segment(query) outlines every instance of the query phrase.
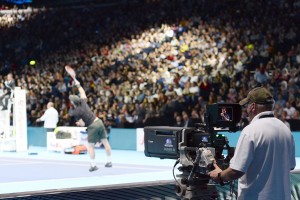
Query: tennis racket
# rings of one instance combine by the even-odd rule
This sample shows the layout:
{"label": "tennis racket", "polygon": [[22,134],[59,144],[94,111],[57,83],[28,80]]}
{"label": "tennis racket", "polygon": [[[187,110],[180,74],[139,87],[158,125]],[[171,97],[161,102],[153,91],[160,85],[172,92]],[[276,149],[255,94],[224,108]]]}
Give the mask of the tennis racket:
{"label": "tennis racket", "polygon": [[76,72],[75,71],[71,66],[67,65],[65,67],[66,72],[71,76],[75,83],[75,85],[80,85],[80,83],[76,78]]}
{"label": "tennis racket", "polygon": [[67,65],[65,67],[66,72],[76,81],[76,72],[75,71],[71,66]]}

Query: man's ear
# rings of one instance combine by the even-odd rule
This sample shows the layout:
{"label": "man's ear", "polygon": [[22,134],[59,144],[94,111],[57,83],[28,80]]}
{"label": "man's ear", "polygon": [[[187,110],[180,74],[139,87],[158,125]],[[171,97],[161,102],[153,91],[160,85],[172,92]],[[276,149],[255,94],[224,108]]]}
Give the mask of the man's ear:
{"label": "man's ear", "polygon": [[251,103],[250,108],[251,111],[255,111],[257,106],[255,103]]}

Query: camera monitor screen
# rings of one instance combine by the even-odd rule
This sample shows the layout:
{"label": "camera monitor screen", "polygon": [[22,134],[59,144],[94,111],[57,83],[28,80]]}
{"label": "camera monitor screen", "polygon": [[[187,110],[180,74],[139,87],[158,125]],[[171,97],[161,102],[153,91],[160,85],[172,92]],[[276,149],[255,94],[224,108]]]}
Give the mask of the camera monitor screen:
{"label": "camera monitor screen", "polygon": [[240,105],[236,103],[235,104],[217,103],[219,104],[215,104],[207,105],[206,110],[206,124],[207,124],[211,127],[229,128],[234,127],[238,124],[241,118],[241,114],[242,110]]}

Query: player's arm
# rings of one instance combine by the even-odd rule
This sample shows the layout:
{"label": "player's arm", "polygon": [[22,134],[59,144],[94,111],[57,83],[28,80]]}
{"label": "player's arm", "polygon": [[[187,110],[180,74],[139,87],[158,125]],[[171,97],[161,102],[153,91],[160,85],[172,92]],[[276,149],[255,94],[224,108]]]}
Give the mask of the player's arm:
{"label": "player's arm", "polygon": [[75,86],[77,87],[80,94],[80,98],[85,99],[87,99],[86,93],[85,92],[82,86],[81,86],[79,81],[77,80],[75,80]]}

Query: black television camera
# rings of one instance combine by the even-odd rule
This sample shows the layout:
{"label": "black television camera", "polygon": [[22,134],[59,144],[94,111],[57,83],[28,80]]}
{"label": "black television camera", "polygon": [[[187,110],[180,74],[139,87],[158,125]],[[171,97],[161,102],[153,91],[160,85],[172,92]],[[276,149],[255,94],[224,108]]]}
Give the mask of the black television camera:
{"label": "black television camera", "polygon": [[[214,162],[217,162],[218,166],[225,170],[229,166],[229,162],[234,153],[234,148],[229,146],[227,138],[224,135],[216,133],[223,131],[235,132],[239,129],[237,125],[240,121],[242,110],[240,104],[230,104],[220,103],[218,104],[206,105],[205,124],[195,124],[195,127],[184,128],[182,127],[158,126],[149,126],[144,128],[144,133],[145,155],[148,157],[157,157],[163,159],[177,159],[174,168],[179,162],[181,165],[178,169],[182,174],[177,174],[178,180],[174,177],[177,183],[176,190],[176,194],[186,199],[214,199],[218,197],[218,193],[214,185],[208,184],[210,180],[208,172],[212,170]],[[227,155],[222,154],[224,150],[227,150]]]}

